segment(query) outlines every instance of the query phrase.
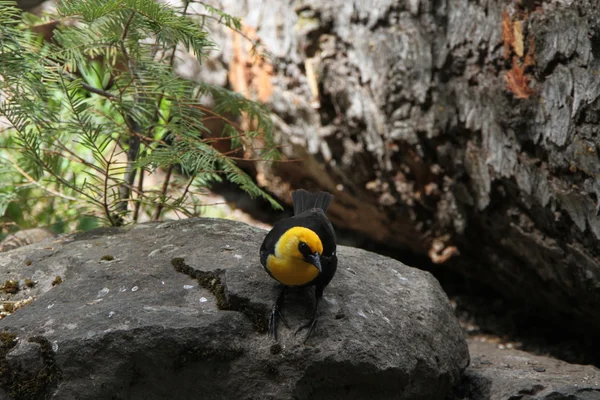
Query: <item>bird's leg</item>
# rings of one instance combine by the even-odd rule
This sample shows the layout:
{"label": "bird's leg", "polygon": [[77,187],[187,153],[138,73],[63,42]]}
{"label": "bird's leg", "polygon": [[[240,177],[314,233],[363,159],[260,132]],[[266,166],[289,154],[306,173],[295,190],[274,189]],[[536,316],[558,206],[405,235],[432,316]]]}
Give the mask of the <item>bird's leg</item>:
{"label": "bird's leg", "polygon": [[317,315],[318,311],[318,306],[323,293],[323,288],[317,287],[315,289],[315,304],[312,316],[308,323],[299,327],[295,333],[296,334],[304,329],[308,329],[308,332],[303,342],[305,343],[311,335],[315,329],[317,324],[318,319]]}
{"label": "bird's leg", "polygon": [[281,312],[281,308],[282,308],[285,296],[285,293],[287,286],[284,285],[274,305],[270,314],[269,321],[268,332],[269,330],[269,335],[273,337],[277,340],[277,319],[280,318],[284,325],[289,328],[289,326],[282,313]]}

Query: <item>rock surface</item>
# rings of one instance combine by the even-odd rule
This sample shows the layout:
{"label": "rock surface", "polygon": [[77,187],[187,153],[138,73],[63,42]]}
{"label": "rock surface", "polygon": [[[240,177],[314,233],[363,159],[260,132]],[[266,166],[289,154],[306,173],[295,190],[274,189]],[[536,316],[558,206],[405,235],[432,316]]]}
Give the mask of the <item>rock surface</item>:
{"label": "rock surface", "polygon": [[459,398],[467,399],[488,400],[519,399],[526,400],[558,400],[562,399],[577,400],[595,400],[600,399],[600,370],[594,366],[575,365],[551,358],[542,356],[538,356],[514,349],[499,349],[497,344],[469,339],[469,348],[472,360],[470,367],[466,370],[462,387],[463,394]]}
{"label": "rock surface", "polygon": [[325,292],[320,321],[314,336],[303,345],[304,336],[291,333],[309,317],[312,305],[311,291],[299,291],[288,297],[284,311],[291,328],[280,325],[280,339],[277,344],[265,334],[266,317],[279,288],[264,272],[258,261],[258,248],[266,231],[226,220],[197,219],[182,221],[139,225],[128,230],[100,230],[74,236],[52,246],[33,245],[0,254],[0,275],[19,282],[27,278],[39,282],[32,288],[22,287],[18,293],[1,295],[16,300],[33,296],[37,299],[0,321],[0,399],[196,399],[238,398],[243,399],[351,399],[356,398],[443,399],[460,377],[469,360],[466,343],[445,294],[431,274],[408,267],[391,259],[349,247],[339,247],[339,272]]}

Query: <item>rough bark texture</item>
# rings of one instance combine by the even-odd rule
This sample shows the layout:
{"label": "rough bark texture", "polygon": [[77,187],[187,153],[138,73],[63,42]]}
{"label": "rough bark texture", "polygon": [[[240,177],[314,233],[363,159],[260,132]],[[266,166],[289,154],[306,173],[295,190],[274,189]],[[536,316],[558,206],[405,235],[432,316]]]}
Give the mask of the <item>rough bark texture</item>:
{"label": "rough bark texture", "polygon": [[567,316],[579,327],[600,332],[597,310],[600,305],[600,220],[597,214],[600,191],[597,128],[600,118],[600,9],[594,0],[557,1],[441,0],[316,1],[222,0],[219,5],[228,12],[243,17],[245,25],[272,54],[272,80],[252,79],[261,75],[247,67],[247,75],[218,73],[238,69],[243,48],[233,38],[222,36],[223,49],[197,76],[242,90],[249,96],[265,100],[276,114],[277,133],[285,156],[303,161],[279,164],[271,168],[260,166],[256,178],[281,199],[288,202],[290,188],[327,189],[337,196],[329,214],[337,228],[347,228],[392,247],[427,255],[435,262],[491,285],[504,295],[541,310],[545,316],[558,320]]}

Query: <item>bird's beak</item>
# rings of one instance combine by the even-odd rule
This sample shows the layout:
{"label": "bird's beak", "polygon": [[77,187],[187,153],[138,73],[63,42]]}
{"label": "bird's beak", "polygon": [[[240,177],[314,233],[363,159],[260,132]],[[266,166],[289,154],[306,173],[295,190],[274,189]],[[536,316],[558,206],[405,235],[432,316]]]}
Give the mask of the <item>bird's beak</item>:
{"label": "bird's beak", "polygon": [[309,263],[313,265],[317,268],[319,272],[322,272],[322,269],[320,259],[320,254],[317,252],[314,253],[304,258]]}

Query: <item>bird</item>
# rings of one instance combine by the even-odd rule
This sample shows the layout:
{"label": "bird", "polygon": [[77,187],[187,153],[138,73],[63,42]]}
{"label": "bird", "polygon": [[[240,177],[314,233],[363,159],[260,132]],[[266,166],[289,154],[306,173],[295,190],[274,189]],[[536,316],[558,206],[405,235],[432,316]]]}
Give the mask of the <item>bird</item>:
{"label": "bird", "polygon": [[300,189],[292,192],[294,216],[278,221],[267,234],[260,248],[260,261],[268,275],[283,285],[270,314],[268,326],[269,334],[277,340],[277,329],[278,317],[289,329],[289,326],[282,313],[282,309],[286,291],[288,287],[307,287],[314,286],[314,307],[312,315],[308,323],[299,327],[295,334],[304,329],[309,329],[304,342],[311,336],[317,324],[317,315],[318,307],[324,291],[336,273],[338,260],[336,253],[336,234],[326,212],[333,198],[332,194],[322,191],[313,193]]}

